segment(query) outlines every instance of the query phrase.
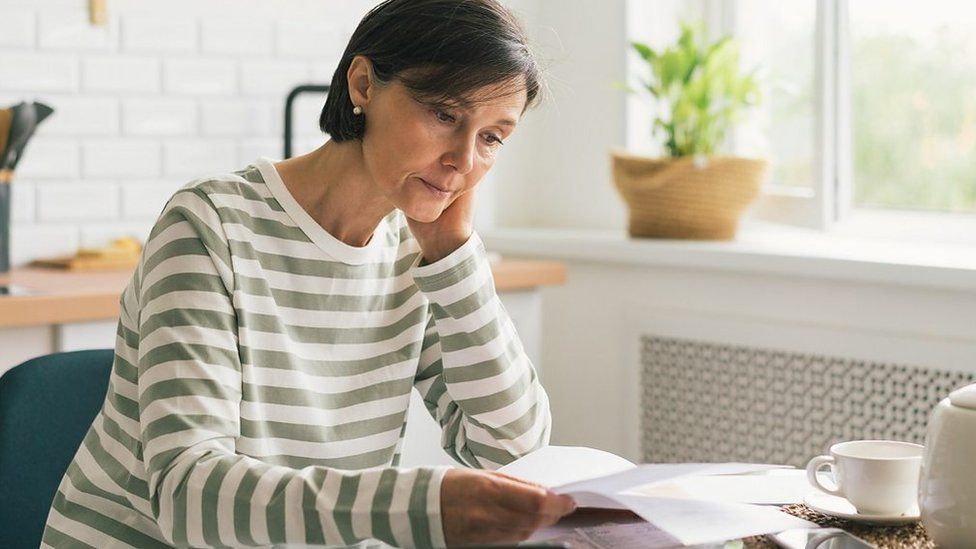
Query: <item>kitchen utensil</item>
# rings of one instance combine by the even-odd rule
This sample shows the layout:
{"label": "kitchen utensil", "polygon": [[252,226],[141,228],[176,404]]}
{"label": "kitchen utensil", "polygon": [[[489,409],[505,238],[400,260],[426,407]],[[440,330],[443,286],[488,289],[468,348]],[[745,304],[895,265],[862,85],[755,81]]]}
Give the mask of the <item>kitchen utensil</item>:
{"label": "kitchen utensil", "polygon": [[0,170],[10,170],[13,163],[17,155],[16,150],[21,137],[25,134],[26,127],[32,125],[34,120],[35,112],[32,108],[28,108],[26,103],[21,102],[11,108],[12,114],[10,126],[8,133],[7,144],[2,158],[0,158]]}
{"label": "kitchen utensil", "polygon": [[10,265],[9,255],[11,192],[10,184],[13,177],[13,172],[22,156],[27,143],[33,134],[38,124],[54,112],[52,108],[42,103],[36,102],[27,103],[22,102],[9,109],[0,109],[0,274],[9,271]]}
{"label": "kitchen utensil", "polygon": [[10,234],[10,226],[11,186],[5,172],[0,169],[0,275],[8,272],[10,268],[10,252],[9,248]]}
{"label": "kitchen utensil", "polygon": [[4,154],[8,142],[9,132],[12,121],[13,111],[9,108],[0,109],[0,159],[4,158]]}
{"label": "kitchen utensil", "polygon": [[37,102],[32,102],[35,112],[35,121],[33,127],[23,140],[17,153],[17,157],[14,161],[10,169],[15,170],[20,160],[23,156],[23,152],[27,142],[41,122],[54,112],[54,109],[47,105]]}
{"label": "kitchen utensil", "polygon": [[0,169],[14,170],[19,162],[27,143],[38,125],[44,119],[54,111],[48,106],[37,102],[27,103],[22,102],[13,108],[13,118],[6,152],[0,165]]}

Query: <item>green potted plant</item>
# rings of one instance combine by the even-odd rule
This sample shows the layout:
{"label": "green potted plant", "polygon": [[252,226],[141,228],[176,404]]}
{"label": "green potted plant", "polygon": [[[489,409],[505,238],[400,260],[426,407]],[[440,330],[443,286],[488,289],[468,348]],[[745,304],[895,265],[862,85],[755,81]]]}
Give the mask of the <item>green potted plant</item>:
{"label": "green potted plant", "polygon": [[641,86],[661,106],[651,125],[653,135],[662,134],[667,157],[652,158],[616,151],[611,154],[614,182],[630,211],[629,233],[636,237],[688,238],[728,240],[734,238],[743,209],[757,196],[769,164],[763,159],[743,158],[716,154],[728,132],[748,108],[757,105],[762,97],[755,72],[741,73],[738,44],[729,37],[707,44],[702,27],[682,23],[680,38],[675,44],[658,52],[643,43],[633,42],[632,47],[648,65],[650,76]]}

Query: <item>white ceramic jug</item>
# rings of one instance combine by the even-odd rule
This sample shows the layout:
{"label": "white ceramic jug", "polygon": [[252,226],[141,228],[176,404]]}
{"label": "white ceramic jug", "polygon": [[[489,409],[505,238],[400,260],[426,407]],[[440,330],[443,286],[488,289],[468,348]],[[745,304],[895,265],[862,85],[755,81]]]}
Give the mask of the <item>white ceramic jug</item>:
{"label": "white ceramic jug", "polygon": [[954,548],[976,548],[976,384],[955,391],[937,405],[929,421],[919,487],[919,504],[923,522],[928,533],[939,547]]}

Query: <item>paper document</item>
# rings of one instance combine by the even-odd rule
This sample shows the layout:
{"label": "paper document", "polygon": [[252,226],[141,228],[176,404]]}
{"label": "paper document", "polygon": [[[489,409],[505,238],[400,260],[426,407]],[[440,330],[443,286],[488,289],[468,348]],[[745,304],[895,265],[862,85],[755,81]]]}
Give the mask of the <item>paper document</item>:
{"label": "paper document", "polygon": [[635,464],[610,452],[584,447],[549,446],[540,449],[500,468],[499,471],[549,487],[558,486],[591,478],[601,477],[636,468]]}
{"label": "paper document", "polygon": [[773,465],[735,463],[713,464],[656,464],[636,465],[613,454],[588,448],[548,446],[503,467],[498,471],[546,486],[557,493],[571,495],[581,507],[628,509],[685,545],[715,542],[796,528],[811,527],[811,523],[783,513],[776,508],[728,500],[729,486],[714,486],[721,496],[714,499],[707,497],[707,481],[696,488],[693,482],[682,488],[681,480],[752,474],[784,468]]}
{"label": "paper document", "polygon": [[802,502],[804,497],[811,489],[807,479],[805,470],[791,469],[776,469],[752,474],[699,476],[695,475],[677,478],[671,481],[655,483],[633,489],[630,493],[648,496],[682,498],[734,503],[744,503],[774,505],[784,505]]}
{"label": "paper document", "polygon": [[[533,536],[531,541],[544,542],[561,542],[575,549],[669,549],[683,546],[682,544],[653,525],[645,521],[630,523],[609,523],[591,526],[567,528],[562,531],[554,532],[547,536]],[[705,549],[722,549],[723,543],[718,544],[700,545],[695,547]]]}

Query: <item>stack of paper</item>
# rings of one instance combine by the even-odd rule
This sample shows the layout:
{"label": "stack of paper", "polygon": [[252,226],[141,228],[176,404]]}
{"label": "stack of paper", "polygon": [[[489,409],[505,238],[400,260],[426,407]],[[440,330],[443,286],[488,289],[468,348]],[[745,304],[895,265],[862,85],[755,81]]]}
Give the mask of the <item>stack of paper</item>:
{"label": "stack of paper", "polygon": [[783,504],[799,500],[805,487],[797,475],[770,474],[783,466],[736,463],[710,464],[658,464],[636,465],[613,454],[588,448],[551,446],[539,450],[501,468],[501,472],[549,487],[557,493],[571,495],[581,507],[628,509],[685,545],[715,542],[781,531],[791,528],[808,528],[816,525],[782,512],[777,507],[763,506],[756,503]]}

